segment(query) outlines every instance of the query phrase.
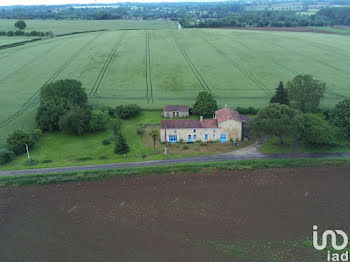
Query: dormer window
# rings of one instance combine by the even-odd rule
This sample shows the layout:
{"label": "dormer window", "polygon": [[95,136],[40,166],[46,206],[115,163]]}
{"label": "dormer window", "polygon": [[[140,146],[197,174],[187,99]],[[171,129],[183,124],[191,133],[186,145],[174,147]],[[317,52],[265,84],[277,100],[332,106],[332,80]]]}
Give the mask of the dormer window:
{"label": "dormer window", "polygon": [[178,130],[174,129],[174,133],[177,133],[177,131]]}
{"label": "dormer window", "polygon": [[216,131],[216,129],[213,129],[213,133],[217,132]]}

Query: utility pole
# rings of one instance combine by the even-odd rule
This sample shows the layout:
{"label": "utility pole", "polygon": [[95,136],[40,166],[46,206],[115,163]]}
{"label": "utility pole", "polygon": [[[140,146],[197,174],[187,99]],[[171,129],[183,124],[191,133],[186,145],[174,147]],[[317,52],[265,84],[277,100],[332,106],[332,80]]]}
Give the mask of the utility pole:
{"label": "utility pole", "polygon": [[167,140],[166,125],[166,120],[165,123],[165,148],[164,155],[168,156],[166,155],[168,155]]}
{"label": "utility pole", "polygon": [[31,162],[29,150],[28,144],[27,143],[25,144],[28,157],[28,162],[30,163]]}

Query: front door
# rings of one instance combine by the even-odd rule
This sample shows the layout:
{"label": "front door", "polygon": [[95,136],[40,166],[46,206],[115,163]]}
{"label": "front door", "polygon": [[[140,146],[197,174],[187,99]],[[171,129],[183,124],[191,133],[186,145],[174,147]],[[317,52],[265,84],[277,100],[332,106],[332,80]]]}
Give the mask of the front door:
{"label": "front door", "polygon": [[222,142],[226,142],[226,134],[221,134],[220,137],[220,141]]}
{"label": "front door", "polygon": [[188,135],[188,142],[192,142],[192,138],[191,135]]}

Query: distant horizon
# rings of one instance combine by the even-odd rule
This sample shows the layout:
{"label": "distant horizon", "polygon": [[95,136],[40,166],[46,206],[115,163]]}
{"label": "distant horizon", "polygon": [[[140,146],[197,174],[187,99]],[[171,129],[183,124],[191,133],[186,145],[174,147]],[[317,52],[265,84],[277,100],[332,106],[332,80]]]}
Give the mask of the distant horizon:
{"label": "distant horizon", "polygon": [[224,2],[228,0],[171,0],[165,0],[167,1],[161,0],[117,0],[119,1],[111,0],[1,0],[0,2],[0,6],[4,7],[5,6],[27,6],[44,5],[48,6],[49,5],[62,5],[87,4],[85,5],[94,4],[108,4],[129,3],[127,2],[134,3],[156,3],[179,2]]}

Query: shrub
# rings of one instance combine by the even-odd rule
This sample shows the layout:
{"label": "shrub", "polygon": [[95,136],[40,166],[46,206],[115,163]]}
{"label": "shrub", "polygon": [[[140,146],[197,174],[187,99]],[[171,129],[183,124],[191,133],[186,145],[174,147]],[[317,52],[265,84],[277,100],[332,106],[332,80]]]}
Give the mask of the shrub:
{"label": "shrub", "polygon": [[117,138],[117,140],[115,144],[114,152],[117,154],[124,154],[129,152],[129,148],[127,143],[124,137],[120,134],[119,135]]}
{"label": "shrub", "polygon": [[137,127],[137,132],[136,130],[137,135],[142,136],[144,135],[146,129],[146,125],[141,123],[141,125],[140,123]]}
{"label": "shrub", "polygon": [[41,129],[36,129],[32,132],[32,136],[34,140],[37,140],[41,137],[42,133]]}
{"label": "shrub", "polygon": [[60,118],[59,122],[59,126],[60,130],[67,131],[75,135],[81,135],[86,131],[88,130],[88,126],[90,118],[90,114],[88,110],[79,107],[75,107],[75,108],[69,111],[63,116]]}
{"label": "shrub", "polygon": [[8,163],[14,159],[15,155],[16,154],[12,151],[5,148],[1,148],[0,151],[0,165],[2,165]]}
{"label": "shrub", "polygon": [[90,157],[78,157],[80,158],[76,158],[73,160],[80,161],[84,161],[91,160],[94,158]]}
{"label": "shrub", "polygon": [[91,113],[91,115],[89,123],[89,130],[93,132],[105,130],[110,119],[108,113],[108,112],[100,110],[92,110]]}
{"label": "shrub", "polygon": [[98,159],[103,160],[108,158],[105,156],[99,156]]}
{"label": "shrub", "polygon": [[49,163],[53,162],[53,161],[49,159],[44,159],[46,160],[42,160],[41,163]]}
{"label": "shrub", "polygon": [[243,107],[237,107],[236,110],[237,111],[241,114],[249,114],[253,115],[257,114],[259,110],[258,108],[250,107],[245,108]]}
{"label": "shrub", "polygon": [[122,121],[121,120],[117,118],[118,119],[113,120],[111,124],[111,128],[113,131],[114,135],[116,135],[116,136],[120,134],[121,132]]}
{"label": "shrub", "polygon": [[27,144],[29,148],[33,146],[35,143],[35,142],[32,136],[24,131],[20,130],[16,130],[18,131],[15,131],[9,135],[6,141],[9,149],[13,151],[16,155],[19,155],[26,152],[26,148],[25,145]]}
{"label": "shrub", "polygon": [[141,112],[141,108],[137,105],[135,104],[132,104],[128,105],[120,105],[115,108],[115,112],[114,110],[116,116],[121,118],[124,119],[128,119],[136,116]]}
{"label": "shrub", "polygon": [[183,150],[188,150],[189,148],[189,146],[188,145],[184,145],[183,148]]}
{"label": "shrub", "polygon": [[106,139],[102,141],[102,144],[105,145],[109,145],[111,143],[110,140]]}

